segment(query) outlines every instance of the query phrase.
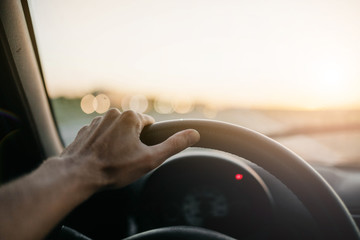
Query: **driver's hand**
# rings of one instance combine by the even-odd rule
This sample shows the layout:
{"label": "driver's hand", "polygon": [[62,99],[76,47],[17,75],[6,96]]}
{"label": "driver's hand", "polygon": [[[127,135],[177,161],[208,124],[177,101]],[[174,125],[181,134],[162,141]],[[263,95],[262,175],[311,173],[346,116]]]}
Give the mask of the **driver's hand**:
{"label": "driver's hand", "polygon": [[197,131],[191,129],[179,132],[175,134],[162,143],[154,146],[148,146],[142,143],[139,138],[141,132],[144,126],[154,123],[154,119],[147,115],[136,113],[133,111],[127,111],[122,113],[116,109],[111,109],[102,117],[98,117],[93,120],[90,125],[82,128],[73,143],[62,152],[61,157],[78,168],[77,168],[81,175],[87,180],[94,183],[94,187],[98,190],[105,187],[122,187],[131,183],[149,171],[155,168],[172,155],[177,153],[194,144],[201,138]]}

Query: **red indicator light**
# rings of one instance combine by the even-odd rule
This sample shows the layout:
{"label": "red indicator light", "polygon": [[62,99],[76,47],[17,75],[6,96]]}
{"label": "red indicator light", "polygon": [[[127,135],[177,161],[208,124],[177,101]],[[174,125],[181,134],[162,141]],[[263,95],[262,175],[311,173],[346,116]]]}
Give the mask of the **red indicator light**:
{"label": "red indicator light", "polygon": [[243,175],[241,174],[236,174],[235,177],[236,180],[242,180],[243,179]]}

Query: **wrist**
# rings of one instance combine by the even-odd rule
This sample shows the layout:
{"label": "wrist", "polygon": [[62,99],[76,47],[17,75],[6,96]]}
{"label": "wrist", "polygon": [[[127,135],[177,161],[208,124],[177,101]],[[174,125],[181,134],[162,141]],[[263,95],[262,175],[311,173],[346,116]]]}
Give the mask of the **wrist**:
{"label": "wrist", "polygon": [[68,190],[77,195],[80,201],[82,201],[86,199],[99,190],[102,186],[101,179],[98,173],[96,173],[95,169],[88,165],[88,161],[77,161],[81,159],[76,159],[72,157],[52,157],[45,161],[42,167],[45,168],[45,172],[53,172],[53,176],[56,176],[61,179],[62,183]]}

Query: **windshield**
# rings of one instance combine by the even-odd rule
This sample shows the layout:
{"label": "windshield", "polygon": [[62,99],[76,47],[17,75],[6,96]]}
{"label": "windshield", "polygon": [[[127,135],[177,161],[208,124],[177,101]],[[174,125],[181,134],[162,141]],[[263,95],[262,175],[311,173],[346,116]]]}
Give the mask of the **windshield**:
{"label": "windshield", "polygon": [[309,162],[332,165],[360,166],[360,1],[348,0],[336,1],[322,0],[300,1],[278,0],[272,1],[254,0],[250,1],[190,0],[157,0],[151,1],[135,0],[82,0],[29,0],[29,4],[46,85],[60,133],[66,145],[73,140],[78,130],[95,116],[103,114],[112,106],[124,111],[130,109],[151,115],[158,121],[169,119],[188,118],[216,119],[241,125],[268,135],[293,150]]}

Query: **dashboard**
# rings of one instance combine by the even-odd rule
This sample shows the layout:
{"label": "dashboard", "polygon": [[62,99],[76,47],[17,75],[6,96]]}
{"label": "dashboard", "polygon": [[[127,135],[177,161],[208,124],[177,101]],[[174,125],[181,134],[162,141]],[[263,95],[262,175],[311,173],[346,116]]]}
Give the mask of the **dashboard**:
{"label": "dashboard", "polygon": [[[273,175],[255,164],[237,156],[215,150],[191,148],[171,158],[158,168],[124,189],[100,192],[80,206],[67,217],[62,224],[66,225],[75,229],[94,239],[112,238],[117,235],[120,239],[134,234],[153,229],[171,226],[190,226],[214,230],[237,239],[321,239],[321,235],[313,218],[307,209],[292,191]],[[345,202],[356,222],[359,222],[360,197],[360,178],[357,171],[321,166],[315,166],[316,170],[325,178]]]}
{"label": "dashboard", "polygon": [[191,226],[211,229],[228,235],[238,239],[247,236],[259,237],[269,233],[265,229],[270,228],[271,218],[273,217],[274,205],[272,196],[269,190],[258,174],[245,163],[229,155],[221,155],[215,151],[208,150],[187,154],[182,154],[170,159],[164,164],[144,178],[139,196],[136,214],[136,221],[139,232],[162,227],[173,226]]}

